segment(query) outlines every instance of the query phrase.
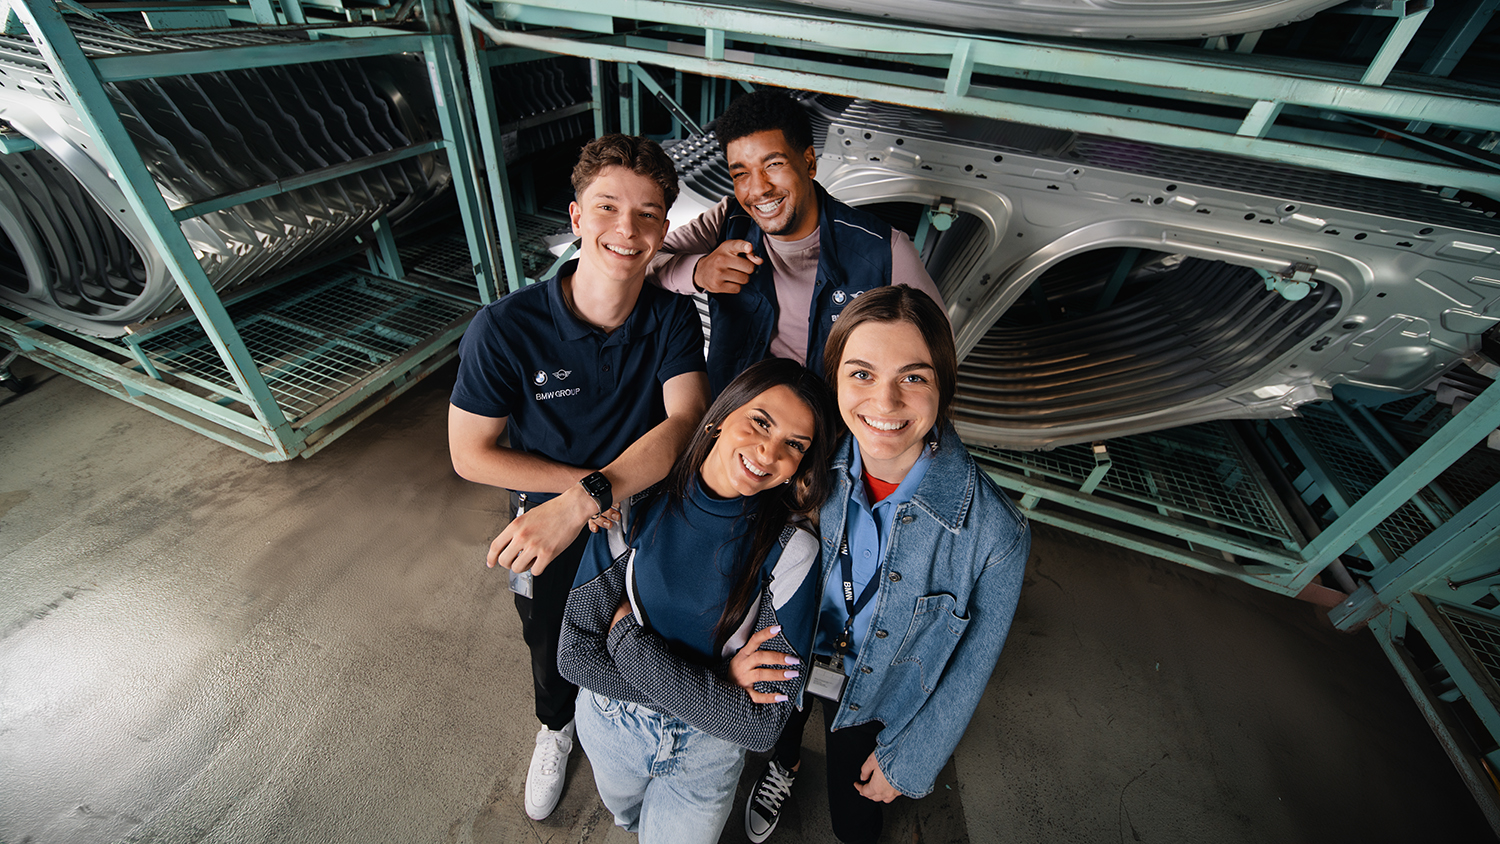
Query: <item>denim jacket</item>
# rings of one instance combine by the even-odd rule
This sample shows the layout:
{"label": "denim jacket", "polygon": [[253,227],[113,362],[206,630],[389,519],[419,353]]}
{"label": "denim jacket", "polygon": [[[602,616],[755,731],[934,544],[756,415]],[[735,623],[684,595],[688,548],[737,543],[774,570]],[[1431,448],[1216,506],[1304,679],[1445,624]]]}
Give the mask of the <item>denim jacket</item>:
{"label": "denim jacket", "polygon": [[[883,724],[874,753],[887,780],[906,797],[926,796],[964,733],[990,677],[1011,624],[1030,548],[1029,524],[1014,504],[978,469],[950,424],[943,424],[934,458],[913,499],[897,509],[879,577],[880,581],[869,631],[858,646],[858,661],[848,681],[832,726],[835,730],[877,720]],[[850,500],[852,451],[848,435],[839,446],[831,468],[835,487],[821,511],[823,586],[834,573]]]}

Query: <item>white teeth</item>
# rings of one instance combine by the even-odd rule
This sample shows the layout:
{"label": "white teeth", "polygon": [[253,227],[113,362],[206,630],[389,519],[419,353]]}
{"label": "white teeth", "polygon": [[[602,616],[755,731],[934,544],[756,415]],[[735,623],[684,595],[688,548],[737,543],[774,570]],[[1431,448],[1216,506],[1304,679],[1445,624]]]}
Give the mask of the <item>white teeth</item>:
{"label": "white teeth", "polygon": [[611,251],[626,256],[633,256],[639,254],[640,250],[630,250],[610,245],[606,245],[606,248]]}
{"label": "white teeth", "polygon": [[769,214],[775,211],[784,200],[785,196],[770,202],[753,206],[759,211],[764,214]]}
{"label": "white teeth", "polygon": [[752,466],[749,462],[743,455],[739,455],[742,463],[749,472],[758,477],[766,477],[771,473],[767,472],[761,471]]}
{"label": "white teeth", "polygon": [[896,431],[906,427],[909,423],[908,421],[886,422],[877,421],[868,417],[861,417],[861,419],[869,426],[877,430],[884,431]]}

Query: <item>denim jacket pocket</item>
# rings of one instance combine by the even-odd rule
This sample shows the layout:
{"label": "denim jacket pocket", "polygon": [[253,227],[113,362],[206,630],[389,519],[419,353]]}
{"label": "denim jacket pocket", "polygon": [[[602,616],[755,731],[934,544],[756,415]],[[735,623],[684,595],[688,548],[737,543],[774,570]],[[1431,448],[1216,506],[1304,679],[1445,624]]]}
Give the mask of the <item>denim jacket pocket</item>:
{"label": "denim jacket pocket", "polygon": [[969,618],[955,614],[956,598],[947,594],[936,594],[922,597],[917,600],[913,617],[893,663],[897,665],[908,662],[917,664],[922,687],[926,693],[931,694],[953,651],[968,626]]}

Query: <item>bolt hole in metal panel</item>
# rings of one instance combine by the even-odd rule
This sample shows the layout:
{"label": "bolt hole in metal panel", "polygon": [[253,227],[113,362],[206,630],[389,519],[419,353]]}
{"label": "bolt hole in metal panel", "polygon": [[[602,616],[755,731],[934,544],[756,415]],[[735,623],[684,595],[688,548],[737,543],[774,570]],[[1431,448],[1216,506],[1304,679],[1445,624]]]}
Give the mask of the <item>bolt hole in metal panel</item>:
{"label": "bolt hole in metal panel", "polygon": [[[437,138],[437,118],[421,56],[397,55],[114,82],[105,87],[157,187],[174,210],[251,190],[279,186],[283,181]],[[94,156],[81,120],[64,99],[36,47],[25,36],[0,36],[0,106],[9,125],[39,149],[4,156],[0,189],[0,230],[24,275],[9,269],[0,285],[0,303],[59,327],[96,337],[119,337],[128,325],[163,316],[183,305],[176,285],[150,244],[145,223],[130,213],[117,185]],[[294,265],[331,246],[348,243],[382,217],[396,224],[449,195],[450,179],[443,154],[429,152],[334,179],[257,198],[181,220],[181,228],[216,290],[227,291]],[[112,27],[72,16],[69,23],[90,58],[172,50],[288,43],[294,36],[248,28],[186,34],[147,32],[139,17],[119,16]],[[19,86],[18,77],[38,82]]]}

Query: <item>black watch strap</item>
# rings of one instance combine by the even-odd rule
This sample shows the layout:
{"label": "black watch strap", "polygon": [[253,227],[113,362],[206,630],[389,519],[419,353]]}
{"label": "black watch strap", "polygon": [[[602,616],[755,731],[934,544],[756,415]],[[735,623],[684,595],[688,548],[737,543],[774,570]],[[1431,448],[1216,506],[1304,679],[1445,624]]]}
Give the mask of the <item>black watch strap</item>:
{"label": "black watch strap", "polygon": [[595,500],[601,514],[613,505],[612,487],[610,482],[601,472],[595,471],[581,479],[580,483],[588,494]]}

